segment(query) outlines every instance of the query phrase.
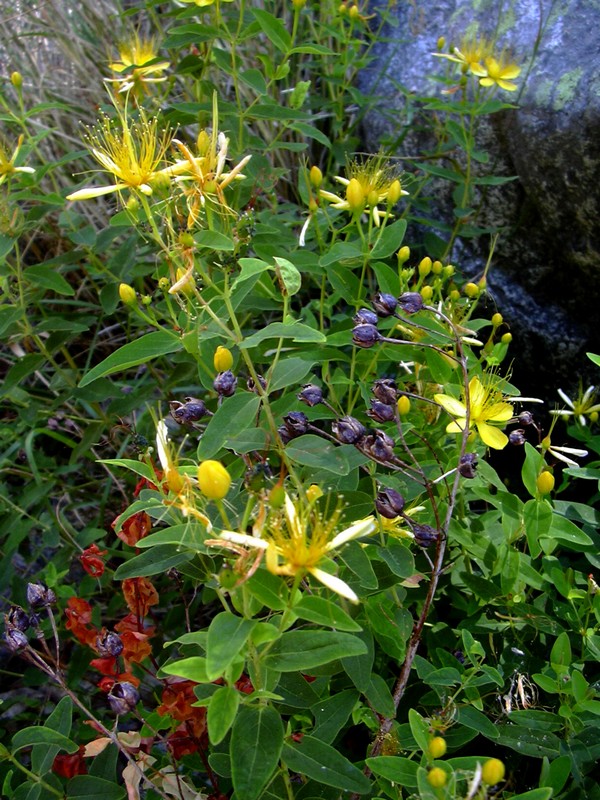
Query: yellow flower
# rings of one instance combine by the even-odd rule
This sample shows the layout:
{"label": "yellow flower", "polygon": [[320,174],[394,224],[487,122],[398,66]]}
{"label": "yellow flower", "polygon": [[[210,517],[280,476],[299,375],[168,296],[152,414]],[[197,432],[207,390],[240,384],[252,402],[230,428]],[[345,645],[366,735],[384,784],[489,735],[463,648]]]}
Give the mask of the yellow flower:
{"label": "yellow flower", "polygon": [[356,603],[358,598],[351,588],[342,580],[320,566],[330,553],[351,540],[371,534],[377,526],[374,516],[370,516],[335,534],[341,512],[341,507],[329,518],[325,518],[311,504],[301,507],[286,494],[283,511],[277,512],[257,531],[258,535],[243,534],[231,531],[221,531],[218,537],[226,543],[260,549],[265,552],[266,567],[273,574],[291,576],[310,574],[332,591]]}
{"label": "yellow flower", "polygon": [[381,155],[368,157],[364,161],[354,160],[349,162],[346,169],[346,177],[335,176],[334,180],[346,187],[346,196],[342,197],[331,192],[321,190],[319,195],[331,204],[333,208],[349,211],[354,213],[368,210],[372,216],[376,226],[380,225],[381,219],[390,216],[389,212],[379,210],[379,204],[384,203],[388,206],[393,205],[400,197],[409,194],[402,189],[394,167],[385,163],[385,158]]}
{"label": "yellow flower", "polygon": [[[485,386],[478,377],[473,377],[468,386],[470,408],[469,421],[469,428],[475,426],[480,437],[487,446],[496,449],[503,449],[508,442],[508,438],[501,430],[489,423],[505,423],[513,417],[514,412],[511,403],[507,401],[497,388],[492,378]],[[460,433],[465,429],[467,413],[466,403],[444,394],[436,394],[433,399],[456,419],[446,427],[447,433]]]}
{"label": "yellow flower", "polygon": [[131,39],[118,45],[119,59],[109,64],[111,71],[120,75],[120,77],[108,79],[109,82],[120,84],[119,92],[125,92],[135,87],[145,89],[145,84],[161,82],[167,79],[162,74],[169,66],[169,61],[159,61],[158,49],[154,38],[141,38],[136,30]]}
{"label": "yellow flower", "polygon": [[17,146],[9,157],[8,150],[0,139],[0,185],[5,182],[8,176],[18,173],[30,174],[35,172],[34,168],[23,166],[14,166],[16,161],[22,144],[24,139],[24,135],[20,135],[17,141]]}
{"label": "yellow flower", "polygon": [[511,80],[520,74],[521,68],[509,60],[503,52],[498,58],[491,56],[485,58],[485,68],[483,73],[473,71],[475,74],[480,76],[480,84],[485,87],[490,87],[496,85],[507,91],[516,91],[517,85]]}
{"label": "yellow flower", "polygon": [[157,455],[163,471],[163,485],[177,497],[173,500],[163,500],[164,504],[180,510],[184,517],[192,517],[203,523],[209,532],[212,528],[211,523],[207,516],[196,508],[192,482],[188,476],[180,471],[177,456],[173,454],[168,438],[168,429],[164,420],[160,420],[157,425],[156,446]]}
{"label": "yellow flower", "polygon": [[452,54],[440,53],[433,53],[434,56],[444,58],[460,65],[465,71],[469,71],[476,75],[485,75],[486,71],[482,65],[483,60],[492,55],[492,48],[490,43],[484,38],[478,38],[472,34],[464,37],[460,42],[460,46],[454,48]]}
{"label": "yellow flower", "polygon": [[158,120],[154,118],[149,120],[142,116],[139,121],[129,122],[126,113],[119,113],[119,126],[114,126],[108,118],[104,117],[98,128],[87,137],[91,153],[105,171],[109,173],[117,180],[112,186],[88,187],[67,195],[67,200],[75,201],[93,198],[126,189],[146,195],[152,195],[152,181],[158,176],[164,176],[166,170],[158,171],[159,166],[169,146],[171,133],[168,129],[159,134],[158,129]]}
{"label": "yellow flower", "polygon": [[[184,3],[194,4],[201,8],[207,7],[214,4],[216,0],[180,0]],[[221,2],[233,2],[233,0],[221,0]]]}
{"label": "yellow flower", "polygon": [[219,461],[213,460],[207,460],[200,463],[197,470],[198,484],[201,492],[208,498],[214,500],[222,500],[227,494],[231,485],[231,477],[226,469]]}
{"label": "yellow flower", "polygon": [[216,92],[213,96],[213,110],[212,131],[210,135],[204,130],[200,132],[197,141],[197,156],[184,143],[176,139],[172,141],[184,158],[177,161],[165,170],[166,174],[172,177],[181,190],[186,199],[188,212],[188,227],[192,227],[197,220],[207,201],[217,206],[218,210],[228,213],[233,213],[225,201],[224,190],[231,182],[246,177],[240,172],[250,159],[250,155],[246,156],[231,171],[226,171],[226,165],[229,140],[224,133],[218,131],[218,113]]}

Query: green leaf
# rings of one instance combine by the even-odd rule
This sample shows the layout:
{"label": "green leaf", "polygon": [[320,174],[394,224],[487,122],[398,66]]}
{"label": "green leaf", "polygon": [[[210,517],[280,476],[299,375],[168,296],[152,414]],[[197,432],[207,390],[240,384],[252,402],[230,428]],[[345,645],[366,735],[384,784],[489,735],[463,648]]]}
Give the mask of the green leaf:
{"label": "green leaf", "polygon": [[542,500],[530,499],[525,505],[523,514],[528,545],[530,553],[532,558],[537,558],[540,554],[542,550],[539,539],[549,531],[553,516],[552,509],[546,500]]}
{"label": "green leaf", "polygon": [[325,664],[341,658],[365,653],[367,648],[363,642],[355,636],[349,634],[326,631],[310,631],[296,630],[284,633],[278,641],[272,646],[264,660],[266,666],[270,669],[281,672],[302,671]]}
{"label": "green leaf", "polygon": [[240,697],[238,690],[233,687],[228,686],[224,686],[217,689],[210,699],[207,710],[207,722],[209,737],[213,745],[219,744],[225,737],[233,723],[239,707]]}
{"label": "green leaf", "polygon": [[168,675],[172,675],[190,680],[196,683],[209,683],[206,668],[206,658],[198,656],[193,656],[162,666],[160,672]]}
{"label": "green leaf", "polygon": [[237,800],[257,800],[276,770],[282,750],[284,730],[280,715],[270,706],[246,706],[241,708],[233,725],[230,747],[232,780]]}
{"label": "green leaf", "polygon": [[302,280],[301,273],[293,263],[286,259],[279,257],[273,257],[276,264],[275,272],[278,278],[283,284],[282,288],[287,294],[287,296],[292,296],[300,290]]}
{"label": "green leaf", "polygon": [[553,733],[540,731],[517,725],[497,723],[495,744],[509,747],[522,755],[540,758],[544,756],[555,759],[560,754],[561,740]]}
{"label": "green leaf", "polygon": [[[68,737],[71,731],[73,702],[67,695],[66,696],[61,699],[52,712],[45,721],[44,727],[50,729]],[[56,745],[52,746],[45,744],[38,744],[33,747],[31,755],[31,767],[33,772],[38,775],[44,775],[51,767],[55,756],[60,751],[60,747]]]}
{"label": "green leaf", "polygon": [[139,540],[136,544],[136,548],[141,549],[145,549],[159,545],[175,545],[180,548],[185,548],[198,552],[205,552],[206,548],[203,545],[203,541],[208,537],[206,529],[199,523],[189,519],[187,522],[165,528],[149,535]]}
{"label": "green leaf", "polygon": [[303,595],[301,600],[293,608],[294,613],[301,618],[305,619],[317,624],[326,626],[344,631],[354,632],[362,630],[361,626],[350,617],[339,605],[324,598],[319,597],[315,595]]}
{"label": "green leaf", "polygon": [[241,267],[240,274],[237,276],[232,285],[231,290],[232,291],[240,284],[245,281],[254,276],[273,269],[271,265],[266,262],[256,258],[242,258],[238,260]]}
{"label": "green leaf", "polygon": [[166,572],[170,569],[191,560],[194,556],[194,552],[182,551],[171,545],[158,545],[120,565],[115,572],[114,579],[119,581],[134,577],[146,577]]}
{"label": "green leaf", "polygon": [[206,668],[209,681],[213,681],[222,676],[229,665],[235,660],[251,633],[256,621],[238,617],[224,610],[212,619],[208,630],[207,645],[207,657]]}
{"label": "green leaf", "polygon": [[286,454],[292,461],[305,466],[323,469],[339,475],[348,475],[350,471],[350,466],[341,447],[334,445],[313,434],[306,434],[291,441],[286,447]]}
{"label": "green leaf", "polygon": [[201,461],[213,458],[223,446],[233,429],[237,433],[254,426],[261,398],[250,392],[241,392],[225,399],[209,422],[200,440],[197,451],[197,457]]}
{"label": "green leaf", "polygon": [[264,10],[254,8],[252,13],[265,34],[275,47],[285,54],[291,49],[292,43],[291,37],[281,20]]}
{"label": "green leaf", "polygon": [[25,272],[25,277],[34,284],[62,295],[70,296],[74,296],[75,292],[73,288],[60,273],[51,267],[43,264],[28,267]]}
{"label": "green leaf", "polygon": [[126,796],[126,792],[125,788],[120,786],[115,783],[96,776],[88,775],[76,775],[68,782],[67,789],[67,795],[70,800],[73,798],[85,798],[85,800],[121,800]]}
{"label": "green leaf", "polygon": [[30,726],[22,729],[15,734],[12,739],[12,752],[14,753],[23,748],[39,744],[42,745],[52,745],[56,746],[70,754],[74,753],[78,751],[79,745],[74,742],[66,736],[59,732],[42,726]]}
{"label": "green leaf", "polygon": [[348,719],[359,698],[358,692],[353,689],[347,689],[315,703],[310,709],[315,719],[314,735],[318,740],[331,744]]}
{"label": "green leaf", "polygon": [[586,354],[587,356],[595,365],[600,366],[600,355],[588,352]]}
{"label": "green leaf", "polygon": [[549,800],[553,795],[553,788],[538,788],[512,796],[512,800]]}
{"label": "green leaf", "polygon": [[282,611],[287,607],[288,603],[289,589],[285,581],[280,577],[272,574],[265,569],[260,569],[247,581],[246,586],[251,595],[268,608],[275,611]]}
{"label": "green leaf", "polygon": [[84,387],[97,379],[147,362],[159,356],[173,353],[182,349],[182,342],[178,337],[164,331],[157,331],[148,334],[121,347],[110,355],[99,364],[92,368],[80,381],[79,386]]}
{"label": "green leaf", "polygon": [[571,546],[571,549],[587,548],[593,546],[593,541],[590,536],[583,531],[576,525],[572,522],[564,517],[554,514],[551,521],[551,525],[548,534],[548,538],[558,540],[567,546]]}
{"label": "green leaf", "polygon": [[410,728],[412,734],[416,742],[423,752],[427,752],[428,750],[430,738],[429,728],[424,718],[414,709],[409,709],[408,716]]}
{"label": "green leaf", "polygon": [[326,341],[326,337],[318,331],[310,327],[299,322],[295,322],[290,324],[276,322],[268,325],[254,334],[244,339],[239,345],[239,349],[249,349],[256,346],[265,340],[275,338],[290,338],[294,341],[299,342],[305,342],[322,343]]}
{"label": "green leaf", "polygon": [[525,458],[521,473],[523,482],[530,495],[535,498],[538,493],[536,481],[541,469],[543,461],[543,455],[537,450],[527,441],[524,446],[525,454]]}
{"label": "green leaf", "polygon": [[269,392],[276,391],[291,385],[295,386],[299,384],[311,370],[315,362],[298,357],[289,357],[277,363],[269,378],[268,385]]}
{"label": "green leaf", "polygon": [[558,757],[549,764],[547,771],[542,770],[542,778],[540,782],[543,786],[552,788],[553,792],[557,794],[562,790],[571,772],[571,760],[569,756],[565,755]]}
{"label": "green leaf", "polygon": [[284,745],[282,757],[287,766],[293,771],[326,785],[349,792],[364,794],[370,790],[371,784],[361,771],[330,745],[311,736],[304,735],[300,741]]}
{"label": "green leaf", "polygon": [[355,656],[345,657],[342,660],[342,664],[345,671],[357,689],[361,692],[366,693],[371,684],[374,659],[374,646],[373,637],[370,631],[366,630],[357,635],[363,642],[365,646],[365,651],[361,654]]}
{"label": "green leaf", "polygon": [[385,228],[381,237],[375,246],[370,256],[371,259],[385,259],[391,255],[399,249],[403,241],[407,226],[406,220],[400,219]]}
{"label": "green leaf", "polygon": [[109,465],[122,467],[129,470],[142,477],[146,478],[149,482],[154,483],[158,480],[155,470],[150,465],[138,460],[130,459],[117,459],[106,459],[98,460],[98,463]]}
{"label": "green leaf", "polygon": [[555,672],[560,673],[570,666],[572,659],[571,647],[568,634],[565,630],[557,638],[552,648],[550,655],[550,663]]}
{"label": "green leaf", "polygon": [[373,773],[396,783],[401,786],[414,789],[417,785],[417,770],[419,766],[417,762],[409,759],[395,756],[379,756],[365,759],[365,763]]}
{"label": "green leaf", "polygon": [[393,543],[385,548],[380,548],[378,554],[385,562],[396,577],[407,578],[413,575],[415,571],[414,559],[412,554],[408,548],[401,544]]}
{"label": "green leaf", "polygon": [[217,251],[233,251],[235,247],[233,240],[229,237],[216,231],[206,230],[202,230],[197,233],[193,237],[198,246]]}
{"label": "green leaf", "polygon": [[489,739],[498,739],[498,727],[490,721],[487,716],[472,706],[463,706],[458,709],[457,719],[459,723],[469,728],[477,731]]}
{"label": "green leaf", "polygon": [[371,676],[371,681],[365,692],[365,695],[371,707],[379,714],[388,718],[393,718],[396,714],[396,709],[392,695],[386,681],[379,675],[374,672]]}

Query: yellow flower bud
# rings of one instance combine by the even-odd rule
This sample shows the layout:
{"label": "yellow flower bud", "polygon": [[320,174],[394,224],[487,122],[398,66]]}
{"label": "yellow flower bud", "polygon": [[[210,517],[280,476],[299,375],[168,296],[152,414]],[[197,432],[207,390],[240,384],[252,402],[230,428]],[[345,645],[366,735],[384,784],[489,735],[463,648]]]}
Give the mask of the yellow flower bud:
{"label": "yellow flower bud", "polygon": [[437,51],[441,51],[445,46],[446,41],[444,36],[440,36],[437,41],[436,46]]}
{"label": "yellow flower bud", "polygon": [[349,13],[350,18],[354,20],[358,18],[360,13],[358,8],[356,5],[352,5],[354,6],[351,6],[348,13]]}
{"label": "yellow flower bud", "polygon": [[456,289],[454,289],[450,291],[449,295],[449,299],[455,302],[456,301],[461,298],[460,297],[460,292]]}
{"label": "yellow flower bud", "polygon": [[125,204],[126,210],[133,214],[139,209],[140,204],[138,199],[135,195],[131,195],[127,200]]}
{"label": "yellow flower bud", "polygon": [[224,372],[231,369],[233,362],[233,357],[230,351],[225,346],[218,346],[215,352],[213,361],[214,367],[217,372]]}
{"label": "yellow flower bud", "polygon": [[194,239],[192,234],[185,232],[179,234],[178,241],[181,246],[186,248],[190,248],[194,247],[195,243]]}
{"label": "yellow flower bud", "polygon": [[503,317],[501,313],[496,313],[492,316],[491,320],[493,327],[497,327],[501,325],[503,321]]}
{"label": "yellow flower bud", "polygon": [[141,297],[141,301],[144,306],[148,306],[151,305],[152,301],[152,297],[149,295],[142,295]]}
{"label": "yellow flower bud", "polygon": [[344,15],[347,13],[347,7],[345,3],[341,3],[338,8],[338,13],[343,16]]}
{"label": "yellow flower bud", "polygon": [[409,413],[411,405],[409,397],[405,395],[401,395],[398,399],[397,404],[398,412],[400,416],[404,416]]}
{"label": "yellow flower bud", "polygon": [[315,501],[319,498],[323,496],[323,492],[320,487],[316,484],[311,484],[306,491],[306,495],[309,502],[311,503]]}
{"label": "yellow flower bud", "polygon": [[206,156],[210,148],[211,140],[209,135],[206,130],[201,130],[197,138],[197,149],[198,153],[201,157]]}
{"label": "yellow flower bud", "polygon": [[446,752],[447,748],[447,744],[445,739],[440,736],[436,736],[430,741],[428,750],[429,754],[432,758],[437,759],[443,757]]}
{"label": "yellow flower bud", "polygon": [[23,83],[22,73],[15,71],[10,75],[10,80],[14,88],[16,88],[18,92],[21,90]]}
{"label": "yellow flower bud", "polygon": [[308,207],[311,214],[316,212],[319,206],[317,201],[315,198],[311,197],[309,200]]}
{"label": "yellow flower bud", "polygon": [[479,288],[476,283],[468,282],[463,288],[464,293],[467,297],[472,298],[476,298],[479,294]]}
{"label": "yellow flower bud", "polygon": [[479,289],[482,291],[486,289],[487,287],[487,280],[485,276],[479,280],[478,285]]}
{"label": "yellow flower bud", "polygon": [[432,262],[431,258],[427,256],[422,259],[418,266],[418,271],[420,276],[425,277],[431,272],[432,266]]}
{"label": "yellow flower bud", "polygon": [[590,413],[589,414],[589,418],[591,423],[595,423],[599,420],[599,415],[598,411],[594,411]]}
{"label": "yellow flower bud", "polygon": [[424,285],[421,289],[420,293],[424,301],[427,302],[432,299],[433,293],[433,287],[429,285]]}
{"label": "yellow flower bud", "polygon": [[213,460],[208,460],[199,464],[197,472],[198,484],[201,492],[208,498],[212,500],[219,500],[224,498],[228,493],[231,483],[231,477],[225,468],[219,461]]}
{"label": "yellow flower bud", "polygon": [[399,265],[404,264],[410,257],[410,247],[406,245],[399,249],[397,254],[397,258]]}
{"label": "yellow flower bud", "polygon": [[321,170],[318,166],[314,165],[310,168],[309,176],[311,185],[317,190],[321,185],[323,180],[323,175]]}
{"label": "yellow flower bud", "polygon": [[292,0],[292,4],[295,9],[298,10],[302,9],[305,5],[306,4],[306,0]]}
{"label": "yellow flower bud", "polygon": [[158,287],[161,291],[166,292],[170,287],[170,283],[168,278],[166,277],[161,277],[158,282]]}
{"label": "yellow flower bud", "polygon": [[135,290],[129,285],[125,283],[121,283],[118,290],[121,301],[126,305],[134,305],[137,303],[137,299]]}
{"label": "yellow flower bud", "polygon": [[538,477],[536,483],[537,488],[539,493],[543,495],[549,494],[553,490],[555,483],[555,479],[552,473],[546,470],[544,470]]}
{"label": "yellow flower bud", "polygon": [[427,776],[427,780],[430,785],[434,788],[440,788],[444,787],[447,781],[447,776],[446,771],[439,767],[433,767],[429,772]]}
{"label": "yellow flower bud", "polygon": [[346,198],[350,208],[354,212],[360,212],[363,210],[365,203],[364,191],[358,179],[352,177],[346,189]]}
{"label": "yellow flower bud", "polygon": [[374,189],[369,192],[367,196],[367,200],[368,204],[372,207],[376,206],[379,201],[379,193]]}
{"label": "yellow flower bud", "polygon": [[269,494],[269,503],[272,508],[277,509],[282,508],[285,501],[285,491],[282,485],[278,484],[272,488]]}
{"label": "yellow flower bud", "polygon": [[391,205],[397,203],[400,198],[402,194],[402,189],[400,180],[396,179],[392,183],[389,188],[387,196],[387,202]]}
{"label": "yellow flower bud", "polygon": [[185,480],[174,467],[169,467],[165,473],[165,480],[169,490],[176,494],[180,494],[185,484]]}
{"label": "yellow flower bud", "polygon": [[542,439],[541,444],[542,451],[547,451],[551,446],[551,440],[549,436],[547,436]]}
{"label": "yellow flower bud", "polygon": [[505,344],[509,344],[512,340],[512,334],[509,332],[506,333],[501,336],[501,342]]}
{"label": "yellow flower bud", "polygon": [[432,271],[435,275],[439,275],[443,272],[443,267],[442,263],[438,260],[437,260],[433,262],[432,267]]}
{"label": "yellow flower bud", "polygon": [[494,758],[489,759],[483,764],[481,778],[483,783],[491,786],[496,784],[503,780],[505,773],[505,765],[500,759]]}
{"label": "yellow flower bud", "polygon": [[159,193],[165,194],[170,188],[171,184],[171,180],[169,176],[160,172],[156,172],[153,176],[149,182],[152,189]]}

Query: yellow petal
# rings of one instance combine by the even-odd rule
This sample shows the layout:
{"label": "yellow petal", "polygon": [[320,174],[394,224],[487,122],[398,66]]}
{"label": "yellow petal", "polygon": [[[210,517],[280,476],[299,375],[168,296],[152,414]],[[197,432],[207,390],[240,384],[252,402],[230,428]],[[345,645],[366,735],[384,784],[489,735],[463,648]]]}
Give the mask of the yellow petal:
{"label": "yellow petal", "polygon": [[487,421],[505,422],[512,418],[514,414],[514,411],[512,405],[506,402],[501,402],[490,405],[485,411],[485,417]]}
{"label": "yellow petal", "polygon": [[465,418],[466,414],[466,408],[464,403],[448,395],[442,394],[436,394],[433,399],[449,413],[453,416]]}
{"label": "yellow petal", "polygon": [[372,515],[355,523],[348,528],[336,535],[327,545],[326,551],[332,550],[351,540],[367,535],[373,532],[377,526],[374,518]]}
{"label": "yellow petal", "polygon": [[500,450],[504,448],[508,443],[508,438],[501,430],[481,421],[480,423],[477,423],[477,430],[483,442],[489,447]]}
{"label": "yellow petal", "polygon": [[332,591],[349,600],[354,603],[358,603],[358,597],[346,583],[340,579],[318,568],[314,567],[308,570],[314,577]]}
{"label": "yellow petal", "polygon": [[447,433],[460,433],[464,431],[465,426],[466,422],[466,418],[463,417],[453,421],[447,425],[446,430]]}
{"label": "yellow petal", "polygon": [[90,199],[109,194],[122,189],[127,188],[126,184],[116,184],[112,186],[96,187],[90,187],[82,189],[68,195],[66,199],[70,201],[74,201]]}

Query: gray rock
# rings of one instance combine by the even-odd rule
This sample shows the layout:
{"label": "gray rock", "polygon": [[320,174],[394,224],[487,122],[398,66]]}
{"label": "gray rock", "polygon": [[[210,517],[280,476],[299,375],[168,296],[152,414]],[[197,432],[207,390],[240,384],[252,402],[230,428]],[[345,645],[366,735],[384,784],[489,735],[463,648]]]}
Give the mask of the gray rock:
{"label": "gray rock", "polygon": [[[367,147],[374,152],[389,137],[398,137],[398,126],[412,109],[411,95],[439,97],[442,87],[429,76],[444,72],[444,62],[432,56],[439,35],[457,44],[465,33],[475,31],[497,41],[497,49],[508,48],[522,68],[518,93],[500,92],[501,99],[517,104],[519,108],[491,115],[479,132],[477,145],[490,151],[490,163],[477,166],[482,174],[515,175],[518,181],[485,190],[483,214],[476,220],[479,227],[500,227],[488,283],[493,300],[511,326],[514,336],[515,382],[528,393],[536,393],[555,402],[555,387],[573,388],[582,376],[584,382],[597,382],[597,371],[585,357],[585,350],[600,351],[598,331],[600,300],[600,42],[598,34],[599,0],[511,0],[503,5],[493,0],[440,0],[430,3],[399,3],[392,12],[395,22],[384,31],[389,39],[378,46],[376,62],[361,74],[361,91],[382,98],[364,126]],[[463,240],[453,248],[451,258],[469,276],[480,274],[489,254],[490,236]],[[431,197],[429,216],[452,225],[452,187],[438,180],[425,193]],[[412,154],[433,145],[419,124],[420,109],[404,133],[398,155]],[[388,3],[375,1],[371,7],[384,9]]]}

